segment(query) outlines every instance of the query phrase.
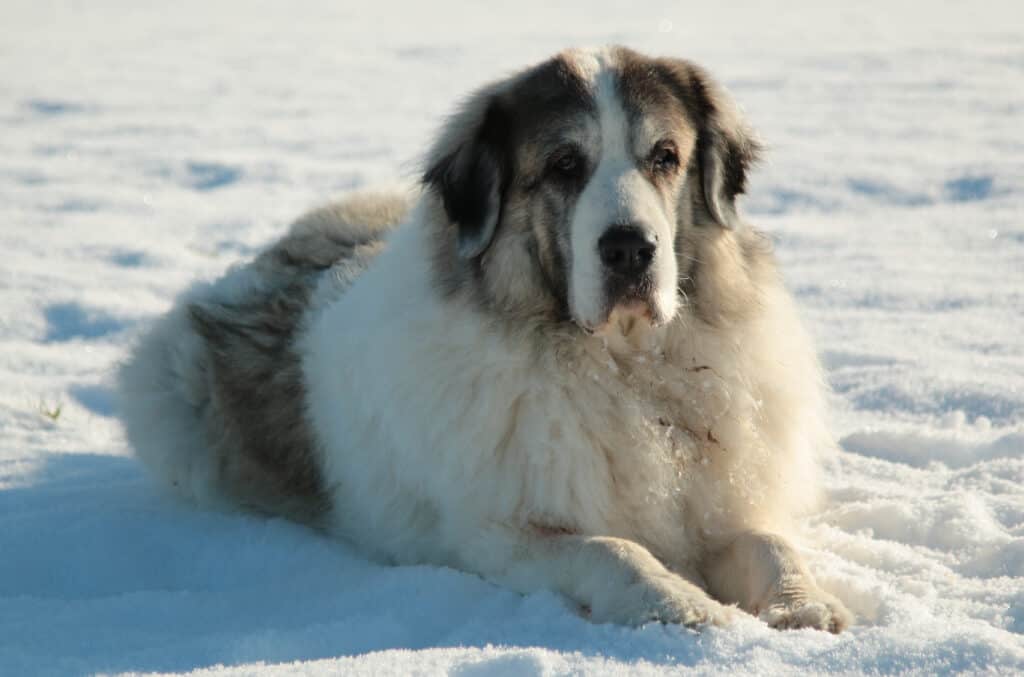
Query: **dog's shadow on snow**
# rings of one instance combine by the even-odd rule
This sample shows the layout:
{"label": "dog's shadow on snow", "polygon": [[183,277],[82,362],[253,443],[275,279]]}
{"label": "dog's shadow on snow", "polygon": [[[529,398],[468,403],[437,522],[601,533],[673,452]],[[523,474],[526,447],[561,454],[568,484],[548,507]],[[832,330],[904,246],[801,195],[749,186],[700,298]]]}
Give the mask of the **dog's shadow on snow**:
{"label": "dog's shadow on snow", "polygon": [[[384,650],[495,646],[530,647],[668,665],[692,665],[704,658],[706,643],[700,635],[677,627],[653,625],[638,629],[588,623],[554,594],[519,595],[462,572],[431,566],[385,566],[370,562],[344,544],[282,520],[200,510],[164,492],[132,458],[88,453],[56,453],[43,456],[25,481],[0,493],[0,600],[20,621],[0,644],[23,653],[36,646],[38,655],[26,655],[27,664],[80,673],[135,671],[187,671],[216,664],[273,663],[351,656]],[[0,467],[0,478],[14,471],[23,478],[25,469]],[[50,637],[44,648],[36,639]],[[533,660],[523,653],[516,660]]]}

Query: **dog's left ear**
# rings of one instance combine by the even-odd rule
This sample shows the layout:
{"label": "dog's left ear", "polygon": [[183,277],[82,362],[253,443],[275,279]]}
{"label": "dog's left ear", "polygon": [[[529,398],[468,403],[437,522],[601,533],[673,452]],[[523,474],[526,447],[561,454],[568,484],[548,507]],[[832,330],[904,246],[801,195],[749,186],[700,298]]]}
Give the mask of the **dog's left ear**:
{"label": "dog's left ear", "polygon": [[506,151],[506,138],[509,132],[507,121],[497,97],[484,95],[470,101],[463,111],[452,119],[430,156],[429,165],[423,177],[423,183],[439,195],[447,215],[456,229],[457,252],[462,259],[473,259],[482,254],[490,244],[500,219],[503,194],[511,173]]}
{"label": "dog's left ear", "polygon": [[699,172],[705,206],[712,219],[724,228],[738,229],[742,224],[737,207],[737,196],[745,192],[747,172],[759,157],[762,146],[730,95],[701,68],[688,62],[674,60],[668,64],[679,95],[695,120],[698,134],[696,149],[697,168]]}

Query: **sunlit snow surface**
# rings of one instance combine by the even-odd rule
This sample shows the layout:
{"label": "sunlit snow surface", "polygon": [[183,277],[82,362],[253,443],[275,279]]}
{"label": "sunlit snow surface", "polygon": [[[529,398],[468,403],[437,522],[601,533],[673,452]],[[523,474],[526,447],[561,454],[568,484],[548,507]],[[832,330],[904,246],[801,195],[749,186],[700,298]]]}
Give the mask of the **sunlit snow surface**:
{"label": "sunlit snow surface", "polygon": [[[139,671],[268,674],[516,674],[573,672],[635,674],[692,669],[706,673],[1024,671],[1024,11],[1018,3],[920,3],[920,9],[886,3],[786,3],[783,9],[591,2],[574,7],[549,3],[362,3],[3,2],[0,17],[0,675]],[[845,450],[827,472],[828,505],[806,522],[819,581],[858,614],[858,624],[839,637],[811,631],[776,632],[753,620],[699,634],[657,624],[638,629],[589,625],[551,593],[521,597],[459,572],[426,567],[384,568],[290,523],[200,512],[163,494],[130,458],[114,415],[110,371],[138,331],[191,279],[214,275],[268,241],[302,210],[361,186],[414,177],[417,160],[446,112],[472,87],[566,46],[611,43],[698,60],[729,85],[771,148],[753,180],[746,211],[774,237],[787,280],[815,334],[834,394],[834,428]]]}

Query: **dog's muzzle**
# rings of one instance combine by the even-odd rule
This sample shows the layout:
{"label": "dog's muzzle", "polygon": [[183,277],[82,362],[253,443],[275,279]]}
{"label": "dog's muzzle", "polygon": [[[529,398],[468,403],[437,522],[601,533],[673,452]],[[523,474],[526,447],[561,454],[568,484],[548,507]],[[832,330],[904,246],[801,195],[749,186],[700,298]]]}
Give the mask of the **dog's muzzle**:
{"label": "dog's muzzle", "polygon": [[617,225],[609,228],[599,239],[598,248],[603,271],[605,297],[609,313],[618,309],[642,316],[651,317],[653,284],[651,267],[656,255],[657,245],[653,238],[642,229],[631,225]]}

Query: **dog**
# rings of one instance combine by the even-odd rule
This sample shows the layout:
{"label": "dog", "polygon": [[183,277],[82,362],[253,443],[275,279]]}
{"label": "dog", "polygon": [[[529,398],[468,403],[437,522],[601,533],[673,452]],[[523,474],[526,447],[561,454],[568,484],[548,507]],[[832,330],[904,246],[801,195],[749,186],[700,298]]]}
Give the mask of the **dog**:
{"label": "dog", "polygon": [[220,279],[191,287],[142,339],[118,371],[120,405],[127,438],[144,464],[185,497],[204,505],[288,517],[348,542],[373,559],[398,565],[428,563],[461,569],[520,592],[557,590],[594,622],[723,625],[745,611],[778,628],[844,629],[853,618],[842,602],[819,586],[797,552],[794,517],[815,503],[819,460],[835,446],[825,424],[824,387],[815,352],[778,274],[767,238],[745,222],[736,205],[761,146],[730,96],[703,69],[689,62],[614,48],[567,51],[475,92],[448,121],[427,154],[421,183],[412,191],[361,193],[300,218],[280,241]]}

